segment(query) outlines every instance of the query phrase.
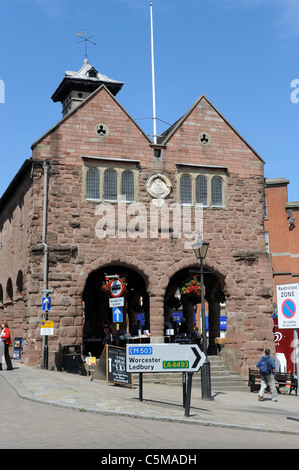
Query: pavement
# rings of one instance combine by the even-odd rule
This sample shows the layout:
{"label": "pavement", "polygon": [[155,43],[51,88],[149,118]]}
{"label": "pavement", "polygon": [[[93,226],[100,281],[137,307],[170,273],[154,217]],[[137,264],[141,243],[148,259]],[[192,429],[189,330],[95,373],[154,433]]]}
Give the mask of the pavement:
{"label": "pavement", "polygon": [[265,394],[263,402],[258,401],[257,393],[242,391],[232,391],[212,389],[212,400],[202,400],[201,395],[201,388],[197,385],[192,385],[191,403],[189,416],[185,416],[185,411],[183,407],[183,390],[181,386],[168,385],[143,382],[143,401],[139,401],[139,386],[138,381],[131,387],[109,384],[104,380],[93,379],[89,376],[49,370],[26,366],[18,361],[13,361],[14,370],[10,371],[2,370],[0,374],[17,393],[22,398],[50,405],[94,413],[108,414],[133,417],[143,419],[149,419],[185,423],[203,426],[212,426],[278,433],[287,433],[299,436],[299,397],[293,394],[289,395],[278,394],[278,402],[272,402],[270,394]]}

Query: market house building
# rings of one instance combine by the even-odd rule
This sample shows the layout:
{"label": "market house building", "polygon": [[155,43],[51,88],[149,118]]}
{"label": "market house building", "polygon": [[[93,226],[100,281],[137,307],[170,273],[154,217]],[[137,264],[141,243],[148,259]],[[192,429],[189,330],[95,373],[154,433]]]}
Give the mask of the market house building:
{"label": "market house building", "polygon": [[[153,143],[121,105],[116,96],[123,84],[100,73],[86,61],[79,72],[68,72],[51,98],[62,103],[63,118],[32,145],[32,157],[26,160],[0,200],[0,299],[3,309],[0,315],[8,320],[13,336],[24,338],[22,360],[27,365],[42,365],[43,350],[40,323],[43,317],[42,306],[43,289],[52,289],[49,319],[54,321],[54,335],[48,337],[49,367],[59,367],[60,354],[65,345],[83,345],[89,339],[97,338],[104,318],[112,321],[107,294],[102,289],[106,276],[116,274],[126,281],[124,322],[119,326],[119,331],[129,331],[142,311],[146,329],[150,330],[152,342],[164,342],[164,325],[180,301],[190,332],[194,325],[194,301],[179,295],[180,288],[187,282],[191,269],[200,267],[190,245],[197,240],[200,229],[203,240],[210,243],[205,265],[212,273],[205,276],[205,295],[209,313],[209,354],[216,354],[215,338],[219,337],[220,301],[227,318],[226,343],[221,353],[223,359],[231,370],[245,375],[265,347],[273,348],[272,319],[272,282],[271,259],[265,248],[264,227],[264,161],[236,131],[205,96],[200,96],[181,118]],[[113,325],[115,338],[119,334]]]}

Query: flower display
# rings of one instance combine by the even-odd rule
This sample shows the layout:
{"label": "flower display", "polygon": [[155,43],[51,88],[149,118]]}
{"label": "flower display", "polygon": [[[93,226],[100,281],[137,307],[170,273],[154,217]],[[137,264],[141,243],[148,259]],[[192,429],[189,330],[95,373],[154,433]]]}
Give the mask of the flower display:
{"label": "flower display", "polygon": [[197,303],[200,301],[201,291],[201,284],[198,278],[199,277],[198,273],[190,276],[180,289],[180,292],[183,299],[184,297],[193,303]]}

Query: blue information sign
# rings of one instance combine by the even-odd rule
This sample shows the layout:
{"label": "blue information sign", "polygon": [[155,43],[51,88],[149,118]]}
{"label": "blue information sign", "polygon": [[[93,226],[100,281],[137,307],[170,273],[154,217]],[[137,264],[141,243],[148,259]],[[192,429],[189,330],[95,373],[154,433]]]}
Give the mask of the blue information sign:
{"label": "blue information sign", "polygon": [[121,322],[119,323],[123,322],[123,308],[121,307],[114,307],[113,310],[113,322],[117,322],[115,323]]}
{"label": "blue information sign", "polygon": [[51,298],[49,297],[43,297],[42,300],[42,311],[50,311],[51,309]]}

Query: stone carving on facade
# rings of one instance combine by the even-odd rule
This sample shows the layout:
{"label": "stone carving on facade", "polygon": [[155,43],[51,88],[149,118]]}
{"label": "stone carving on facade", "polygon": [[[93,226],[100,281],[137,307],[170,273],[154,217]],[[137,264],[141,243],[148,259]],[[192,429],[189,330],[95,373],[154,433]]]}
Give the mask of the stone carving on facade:
{"label": "stone carving on facade", "polygon": [[164,205],[165,199],[170,193],[172,187],[170,179],[161,173],[154,173],[148,180],[146,184],[146,188],[148,193],[153,197],[152,201],[156,208],[160,208]]}

